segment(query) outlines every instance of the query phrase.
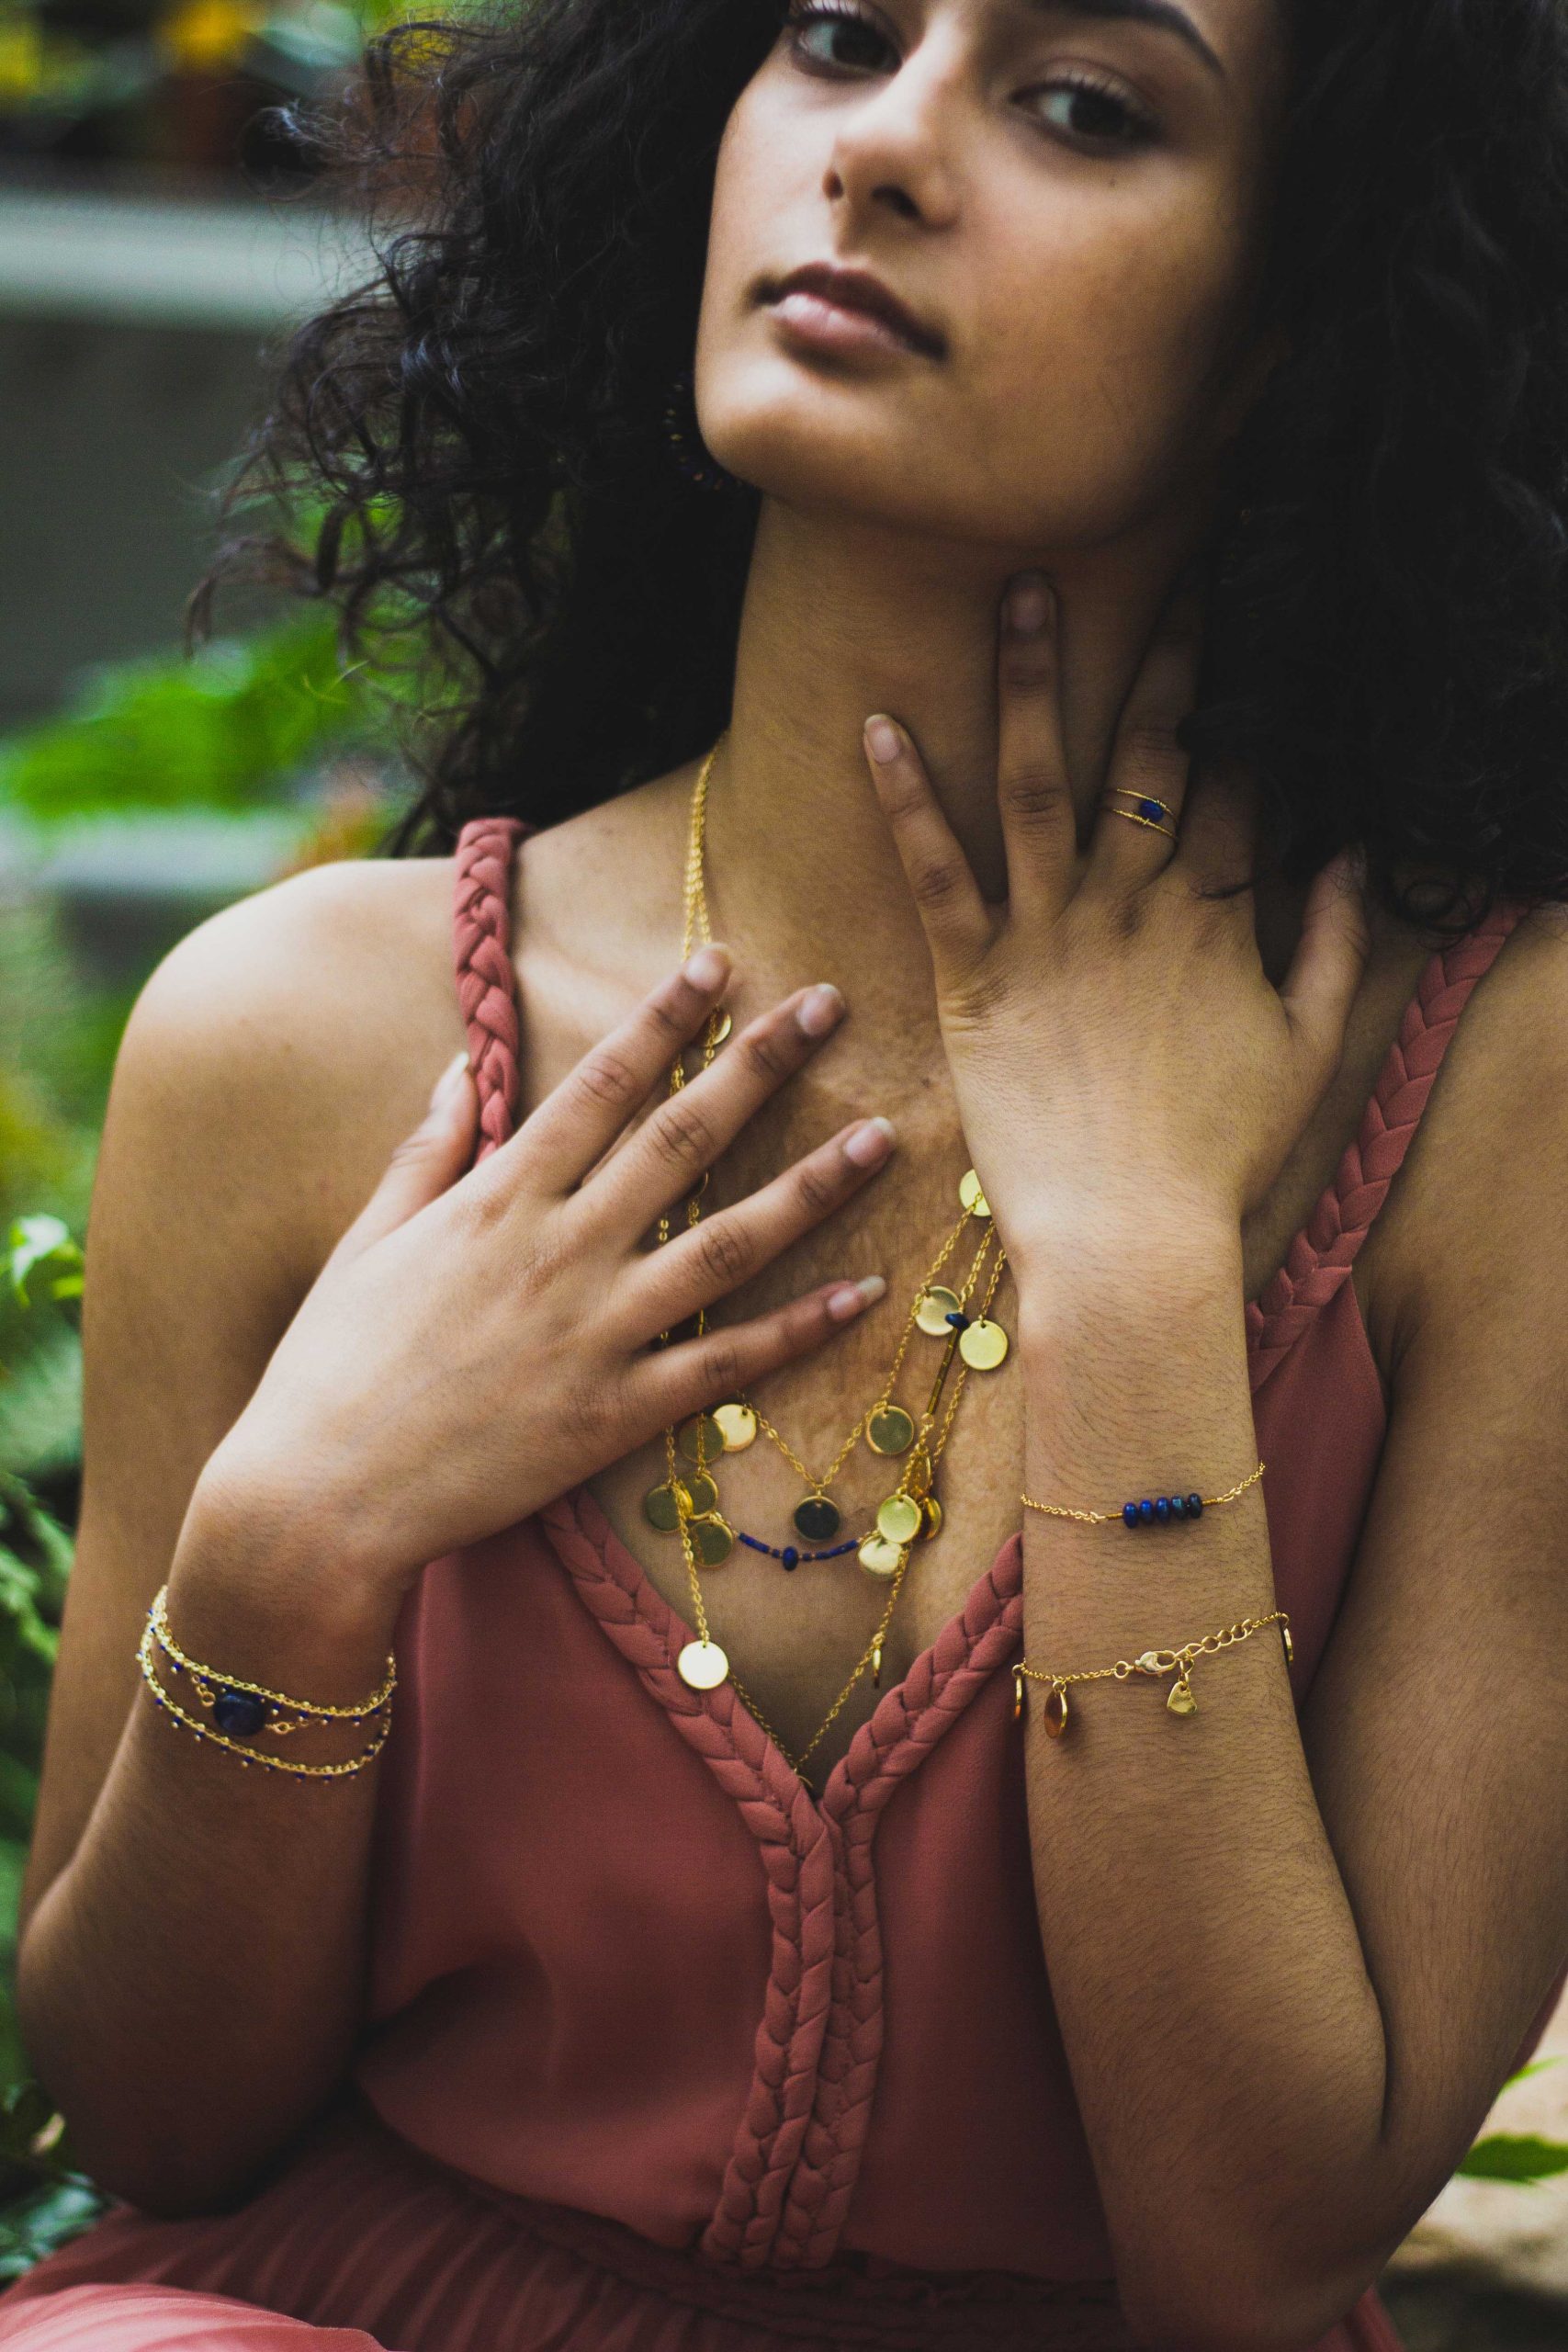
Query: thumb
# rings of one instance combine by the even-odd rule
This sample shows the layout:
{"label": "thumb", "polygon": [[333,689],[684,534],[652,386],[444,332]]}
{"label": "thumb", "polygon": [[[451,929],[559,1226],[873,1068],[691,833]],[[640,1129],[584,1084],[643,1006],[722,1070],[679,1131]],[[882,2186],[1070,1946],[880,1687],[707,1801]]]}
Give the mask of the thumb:
{"label": "thumb", "polygon": [[1371,954],[1371,937],[1365,896],[1365,853],[1359,847],[1348,847],[1328,862],[1314,878],[1303,910],[1302,933],[1280,993],[1297,1040],[1326,1086],[1339,1064],[1350,1010]]}
{"label": "thumb", "polygon": [[340,1261],[356,1256],[449,1188],[465,1170],[472,1153],[478,1097],[468,1069],[468,1052],[457,1055],[437,1078],[424,1118],[395,1147],[385,1173],[360,1215],[343,1235],[333,1255]]}

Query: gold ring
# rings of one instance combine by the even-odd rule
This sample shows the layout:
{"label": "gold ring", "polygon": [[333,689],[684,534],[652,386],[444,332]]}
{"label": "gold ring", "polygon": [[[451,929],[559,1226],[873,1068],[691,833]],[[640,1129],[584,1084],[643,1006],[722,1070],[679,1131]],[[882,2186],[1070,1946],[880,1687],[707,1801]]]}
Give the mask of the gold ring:
{"label": "gold ring", "polygon": [[[1156,795],[1135,792],[1130,787],[1110,787],[1105,803],[1111,812],[1155,831],[1168,840],[1178,840],[1176,811]],[[1111,805],[1118,794],[1137,803],[1135,808],[1123,809]],[[1169,820],[1168,828],[1162,819]]]}

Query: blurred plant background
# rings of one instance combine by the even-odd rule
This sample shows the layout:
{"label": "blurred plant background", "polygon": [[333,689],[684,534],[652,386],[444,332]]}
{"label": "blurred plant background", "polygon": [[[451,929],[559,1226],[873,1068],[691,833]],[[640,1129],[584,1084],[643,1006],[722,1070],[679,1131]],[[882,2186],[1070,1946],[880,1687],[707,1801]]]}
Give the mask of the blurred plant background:
{"label": "blurred plant background", "polygon": [[[276,109],[340,91],[368,33],[409,8],[390,0],[0,0],[0,434],[12,462],[0,476],[0,2283],[88,2222],[105,2201],[73,2160],[68,2127],[29,2074],[10,2001],[16,1914],[81,1485],[79,1297],[96,1149],[115,1056],[130,1006],[154,965],[184,932],[225,903],[306,863],[372,853],[408,791],[393,706],[343,669],[330,618],[309,609],[240,605],[223,636],[189,659],[178,650],[183,603],[211,551],[213,500],[264,395],[268,345],[369,262],[361,225],[333,209],[315,185],[321,158]],[[1542,2056],[1510,2086],[1477,2145],[1382,2283],[1413,2352],[1568,2352],[1568,2104],[1543,2095],[1568,2048],[1562,2015]]]}

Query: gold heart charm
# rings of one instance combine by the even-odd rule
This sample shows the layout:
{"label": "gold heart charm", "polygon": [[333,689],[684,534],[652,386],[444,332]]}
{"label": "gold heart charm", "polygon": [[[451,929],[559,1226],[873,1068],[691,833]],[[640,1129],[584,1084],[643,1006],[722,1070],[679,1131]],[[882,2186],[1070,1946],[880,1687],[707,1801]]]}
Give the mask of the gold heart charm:
{"label": "gold heart charm", "polygon": [[1197,1712],[1197,1702],[1189,1684],[1181,1679],[1173,1685],[1168,1698],[1167,1704],[1168,1711],[1182,1715],[1190,1715]]}

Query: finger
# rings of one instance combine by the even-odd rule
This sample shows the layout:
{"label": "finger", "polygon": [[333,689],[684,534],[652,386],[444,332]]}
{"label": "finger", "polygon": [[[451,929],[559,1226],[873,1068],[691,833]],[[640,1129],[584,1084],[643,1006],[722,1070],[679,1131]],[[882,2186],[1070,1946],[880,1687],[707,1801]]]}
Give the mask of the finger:
{"label": "finger", "polygon": [[851,1123],[837,1136],[741,1202],[705,1219],[654,1252],[636,1276],[627,1295],[639,1340],[671,1329],[733,1291],[837,1210],[886,1162],[893,1147],[893,1123],[880,1117]]}
{"label": "finger", "polygon": [[1254,775],[1236,763],[1224,767],[1211,765],[1189,783],[1182,812],[1180,845],[1171,861],[1190,876],[1194,888],[1208,897],[1242,899],[1254,887],[1259,797]]}
{"label": "finger", "polygon": [[690,1045],[717,1004],[731,972],[727,950],[716,944],[701,947],[680,970],[663,979],[626,1020],[584,1056],[519,1127],[515,1139],[527,1152],[544,1187],[564,1195],[580,1183],[670,1070],[681,1049]]}
{"label": "finger", "polygon": [[357,1256],[450,1187],[465,1170],[473,1153],[478,1100],[466,1052],[461,1052],[446,1067],[437,1080],[423,1119],[397,1147],[378,1186],[356,1218],[339,1238],[330,1260],[340,1264]]}
{"label": "finger", "polygon": [[1325,1089],[1340,1063],[1350,1010],[1365,973],[1371,947],[1371,933],[1361,876],[1352,849],[1331,860],[1315,876],[1307,896],[1299,941],[1280,993],[1309,1073]]}
{"label": "finger", "polygon": [[1119,891],[1135,889],[1162,871],[1174,853],[1188,783],[1189,757],[1179,741],[1179,729],[1194,706],[1201,641],[1202,605],[1197,590],[1180,585],[1167,601],[1117,726],[1106,784],[1100,797],[1090,850],[1089,881]]}
{"label": "finger", "polygon": [[1077,854],[1076,820],[1061,729],[1056,599],[1050,582],[1040,572],[1025,572],[1013,581],[1006,596],[998,654],[998,806],[1006,851],[1010,904],[1017,908],[1047,914],[1056,913],[1069,894]]}
{"label": "finger", "polygon": [[597,1172],[580,1195],[630,1238],[642,1233],[710,1169],[750,1117],[808,1059],[843,1015],[844,999],[831,985],[820,984],[794,992],[731,1037],[722,1057],[659,1106]]}
{"label": "finger", "polygon": [[886,715],[878,713],[865,721],[864,744],[874,787],[890,829],[939,974],[962,972],[983,956],[990,943],[991,928],[986,907],[964,852],[942,813],[919,758],[905,730]]}
{"label": "finger", "polygon": [[711,1331],[651,1353],[635,1369],[631,1381],[636,1411],[652,1431],[746,1391],[768,1374],[808,1353],[853,1320],[886,1292],[886,1279],[874,1274],[856,1281],[832,1281],[762,1317]]}

